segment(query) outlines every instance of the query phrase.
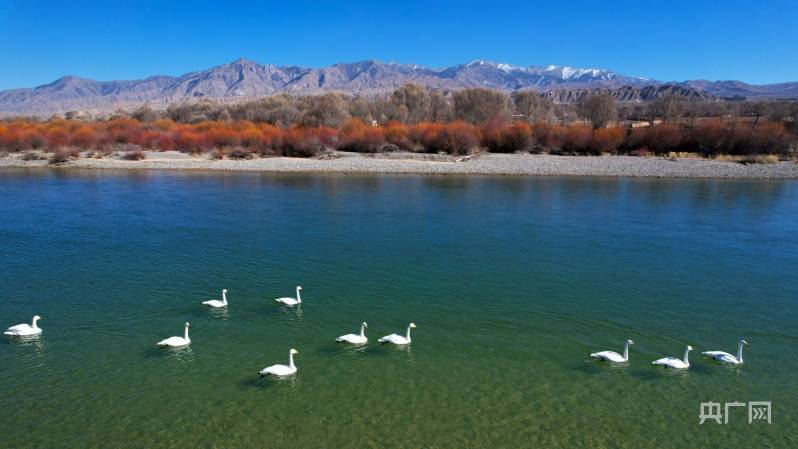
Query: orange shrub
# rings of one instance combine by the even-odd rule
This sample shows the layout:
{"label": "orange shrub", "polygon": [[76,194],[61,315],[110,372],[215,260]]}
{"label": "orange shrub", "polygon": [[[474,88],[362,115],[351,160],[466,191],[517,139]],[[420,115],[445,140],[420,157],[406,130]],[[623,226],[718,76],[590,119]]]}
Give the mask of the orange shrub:
{"label": "orange shrub", "polygon": [[532,141],[535,147],[548,149],[549,150],[558,149],[562,148],[564,137],[564,128],[560,126],[545,124],[547,123],[537,123],[531,126]]}
{"label": "orange shrub", "polygon": [[590,146],[592,135],[591,129],[581,125],[569,127],[564,129],[562,145],[562,150],[567,152],[580,153],[584,154],[590,152]]}
{"label": "orange shrub", "polygon": [[257,147],[257,146],[260,141],[263,134],[259,129],[253,127],[244,129],[239,132],[239,141],[244,147],[251,148]]}
{"label": "orange shrub", "polygon": [[385,134],[381,127],[366,126],[360,119],[349,119],[343,124],[339,133],[338,149],[361,152],[378,152],[385,144]]}
{"label": "orange shrub", "polygon": [[111,138],[114,142],[120,143],[141,144],[141,128],[140,124],[137,120],[128,118],[118,118],[108,122],[107,129],[110,134]]}
{"label": "orange shrub", "polygon": [[402,149],[407,150],[412,149],[412,144],[409,138],[409,130],[407,126],[396,121],[389,121],[383,128],[386,141]]}
{"label": "orange shrub", "polygon": [[270,155],[281,154],[283,145],[283,131],[275,126],[265,124],[259,127],[261,134],[258,140],[256,148],[261,155]]}
{"label": "orange shrub", "polygon": [[337,134],[334,129],[323,127],[317,127],[313,128],[305,127],[293,127],[283,133],[282,154],[286,156],[299,157],[307,157],[314,156],[325,148],[333,147],[336,141]]}
{"label": "orange shrub", "polygon": [[508,125],[500,124],[492,126],[486,125],[483,129],[483,144],[490,152],[506,153],[510,153],[518,151],[531,151],[533,148],[532,131],[529,125],[525,123],[515,123]]}
{"label": "orange shrub", "polygon": [[616,127],[614,128],[601,128],[597,129],[592,132],[591,141],[589,145],[589,150],[594,154],[615,153],[623,142],[625,136],[625,132],[622,128]]}
{"label": "orange shrub", "polygon": [[583,126],[567,127],[543,123],[506,123],[500,120],[491,120],[478,126],[463,122],[438,123],[423,122],[410,126],[394,121],[381,126],[370,126],[358,119],[348,119],[338,130],[325,127],[295,127],[284,129],[263,122],[239,121],[205,121],[193,124],[178,124],[165,118],[143,123],[131,118],[117,118],[109,121],[87,121],[55,119],[41,122],[29,120],[0,121],[0,151],[27,151],[45,147],[56,149],[70,146],[83,149],[91,148],[105,152],[118,149],[120,144],[165,151],[176,149],[189,152],[208,152],[215,149],[223,155],[241,148],[245,154],[310,156],[325,148],[367,152],[384,150],[388,144],[406,150],[464,154],[481,145],[493,152],[538,151],[562,151],[579,154],[624,153],[667,153],[673,151],[695,151],[706,155],[729,154],[773,154],[790,152],[796,136],[783,124],[762,120],[755,126],[751,122],[711,120],[703,121],[693,130],[667,124],[630,130],[618,127],[593,131]]}
{"label": "orange shrub", "polygon": [[206,148],[201,134],[195,131],[190,127],[185,127],[181,126],[174,132],[174,142],[177,149],[184,152],[199,152]]}
{"label": "orange shrub", "polygon": [[63,128],[59,127],[53,127],[48,129],[45,136],[45,141],[48,148],[53,149],[63,147],[69,144],[70,138],[69,134]]}
{"label": "orange shrub", "polygon": [[209,145],[219,148],[228,147],[238,145],[240,141],[239,137],[235,131],[231,129],[216,127],[218,126],[213,126],[204,131],[204,138]]}
{"label": "orange shrub", "polygon": [[172,151],[178,148],[174,140],[170,134],[162,133],[158,138],[155,143],[155,148],[161,151]]}

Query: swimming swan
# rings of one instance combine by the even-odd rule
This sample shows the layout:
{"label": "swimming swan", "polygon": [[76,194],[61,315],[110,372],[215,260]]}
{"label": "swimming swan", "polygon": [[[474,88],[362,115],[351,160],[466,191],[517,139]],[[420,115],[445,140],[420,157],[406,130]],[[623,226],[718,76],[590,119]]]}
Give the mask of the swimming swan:
{"label": "swimming swan", "polygon": [[658,365],[672,368],[677,369],[686,369],[690,367],[690,364],[688,358],[689,352],[694,349],[689,344],[685,349],[683,361],[677,358],[672,357],[668,357],[662,358],[651,363],[654,365]]}
{"label": "swimming swan", "polygon": [[720,351],[710,351],[702,352],[702,355],[709,357],[717,361],[737,365],[743,364],[743,359],[742,354],[743,346],[751,346],[747,341],[741,339],[739,342],[737,356],[732,355],[726,352]]}
{"label": "swimming swan", "polygon": [[635,343],[631,340],[626,340],[624,347],[623,356],[613,351],[603,351],[590,354],[590,357],[600,360],[605,361],[616,363],[623,363],[628,361],[629,357],[628,353],[629,349],[629,346]]}
{"label": "swimming swan", "polygon": [[410,323],[407,328],[406,335],[404,337],[397,334],[391,334],[383,337],[378,340],[382,344],[388,343],[396,345],[407,345],[411,343],[410,330],[416,328],[416,326],[414,323]]}
{"label": "swimming swan", "polygon": [[360,334],[347,334],[336,338],[336,342],[344,342],[354,344],[364,344],[368,342],[368,339],[365,335],[364,329],[368,326],[366,322],[362,322],[360,329]]}
{"label": "swimming swan", "polygon": [[184,346],[189,345],[191,341],[189,337],[189,329],[190,325],[187,321],[185,324],[184,333],[184,337],[174,336],[170,337],[161,341],[157,343],[158,346],[165,347],[180,347]]}
{"label": "swimming swan", "polygon": [[285,305],[292,306],[297,305],[302,303],[300,293],[302,287],[297,285],[296,290],[296,298],[290,297],[281,297],[274,300]]}
{"label": "swimming swan", "polygon": [[4,335],[11,336],[29,336],[38,335],[42,333],[42,329],[37,326],[37,321],[42,318],[36,314],[32,319],[32,324],[25,323],[16,325],[8,328],[4,333]]}
{"label": "swimming swan", "polygon": [[202,304],[215,308],[219,308],[226,307],[228,304],[226,296],[227,290],[228,289],[223,289],[222,292],[222,299],[221,301],[217,300],[210,300],[202,302]]}
{"label": "swimming swan", "polygon": [[258,372],[262,378],[269,375],[277,376],[278,377],[291,375],[297,373],[297,368],[294,363],[293,356],[294,354],[298,354],[298,351],[292,348],[289,352],[289,362],[288,366],[279,364],[273,365],[265,368]]}

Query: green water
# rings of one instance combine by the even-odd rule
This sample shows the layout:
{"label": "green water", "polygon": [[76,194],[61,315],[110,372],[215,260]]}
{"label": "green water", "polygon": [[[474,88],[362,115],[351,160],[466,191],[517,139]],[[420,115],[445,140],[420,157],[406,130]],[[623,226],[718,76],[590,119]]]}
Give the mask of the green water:
{"label": "green water", "polygon": [[[0,448],[106,448],[403,447],[412,448],[519,447],[574,448],[796,447],[798,443],[798,233],[798,183],[758,181],[328,176],[27,171],[0,171],[0,328],[42,316],[43,337],[30,341],[0,340]],[[772,423],[748,422],[745,408],[733,409],[729,424],[698,423],[699,402],[754,401],[772,401]],[[735,352],[740,336],[750,341],[743,368],[728,368],[700,359],[702,349]],[[628,367],[611,367],[586,360],[589,351],[619,350],[627,337],[636,341]],[[258,369],[285,361],[290,347],[298,348],[296,377],[278,381],[258,378]],[[696,347],[689,372],[676,373],[654,368],[649,362],[665,355],[681,356],[686,343]],[[403,331],[410,320],[418,324],[410,349],[395,349],[374,344],[378,336]],[[190,350],[168,351],[155,348],[157,340],[181,333],[184,321],[192,322]],[[358,349],[335,344],[335,336],[356,331],[365,320],[372,343]],[[270,299],[292,295],[297,284],[304,286],[301,309],[282,308]],[[229,311],[210,312],[199,303],[217,297],[222,288],[229,289]]]}

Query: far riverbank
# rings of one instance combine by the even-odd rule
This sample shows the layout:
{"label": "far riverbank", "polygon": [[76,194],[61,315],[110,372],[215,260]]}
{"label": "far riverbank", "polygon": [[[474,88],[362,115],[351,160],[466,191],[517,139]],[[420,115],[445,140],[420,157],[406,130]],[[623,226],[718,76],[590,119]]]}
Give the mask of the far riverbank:
{"label": "far riverbank", "polygon": [[440,175],[516,175],[539,176],[595,176],[673,178],[798,179],[798,164],[794,161],[754,164],[704,159],[622,156],[560,156],[541,154],[480,154],[466,159],[445,155],[409,153],[404,152],[371,154],[336,152],[321,158],[299,158],[279,157],[257,158],[243,160],[213,159],[206,155],[194,156],[177,152],[145,152],[145,159],[136,161],[116,157],[94,158],[83,157],[59,164],[51,164],[46,160],[23,160],[22,155],[14,154],[0,158],[0,168],[30,168],[39,167],[97,169],[213,170],[232,171],[319,173],[429,174]]}

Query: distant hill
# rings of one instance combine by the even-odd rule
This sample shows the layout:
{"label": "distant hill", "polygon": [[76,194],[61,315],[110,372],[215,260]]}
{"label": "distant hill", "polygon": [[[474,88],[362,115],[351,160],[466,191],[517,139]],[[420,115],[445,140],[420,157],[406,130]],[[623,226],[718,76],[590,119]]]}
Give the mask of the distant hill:
{"label": "distant hill", "polygon": [[761,85],[753,85],[738,81],[719,81],[694,80],[676,83],[681,86],[704,91],[717,97],[731,99],[736,98],[754,99],[752,98],[767,99],[794,99],[798,98],[798,82],[791,82]]}
{"label": "distant hill", "polygon": [[605,91],[610,93],[618,102],[643,102],[652,101],[660,96],[669,95],[675,95],[684,97],[691,100],[710,101],[714,101],[718,98],[702,90],[673,84],[655,84],[657,85],[635,86],[625,86],[613,89],[605,89],[593,87],[558,89],[554,89],[546,91],[541,95],[557,103],[576,103],[582,101],[586,95],[599,91]]}
{"label": "distant hill", "polygon": [[43,115],[73,110],[106,111],[149,104],[157,108],[170,104],[204,98],[225,101],[237,101],[280,93],[311,94],[334,91],[349,94],[373,95],[390,92],[405,83],[412,82],[429,88],[447,91],[475,87],[486,87],[505,91],[536,90],[558,102],[574,102],[593,89],[608,89],[621,101],[648,101],[665,92],[705,99],[721,97],[772,98],[798,98],[798,82],[755,86],[735,81],[689,81],[668,84],[644,78],[625,76],[609,70],[560,66],[518,67],[485,61],[477,61],[441,69],[433,69],[415,65],[384,63],[372,60],[337,64],[325,68],[281,67],[240,59],[227,64],[178,76],[155,76],[139,80],[121,81],[99,81],[68,76],[38,87],[0,91],[0,114]]}

